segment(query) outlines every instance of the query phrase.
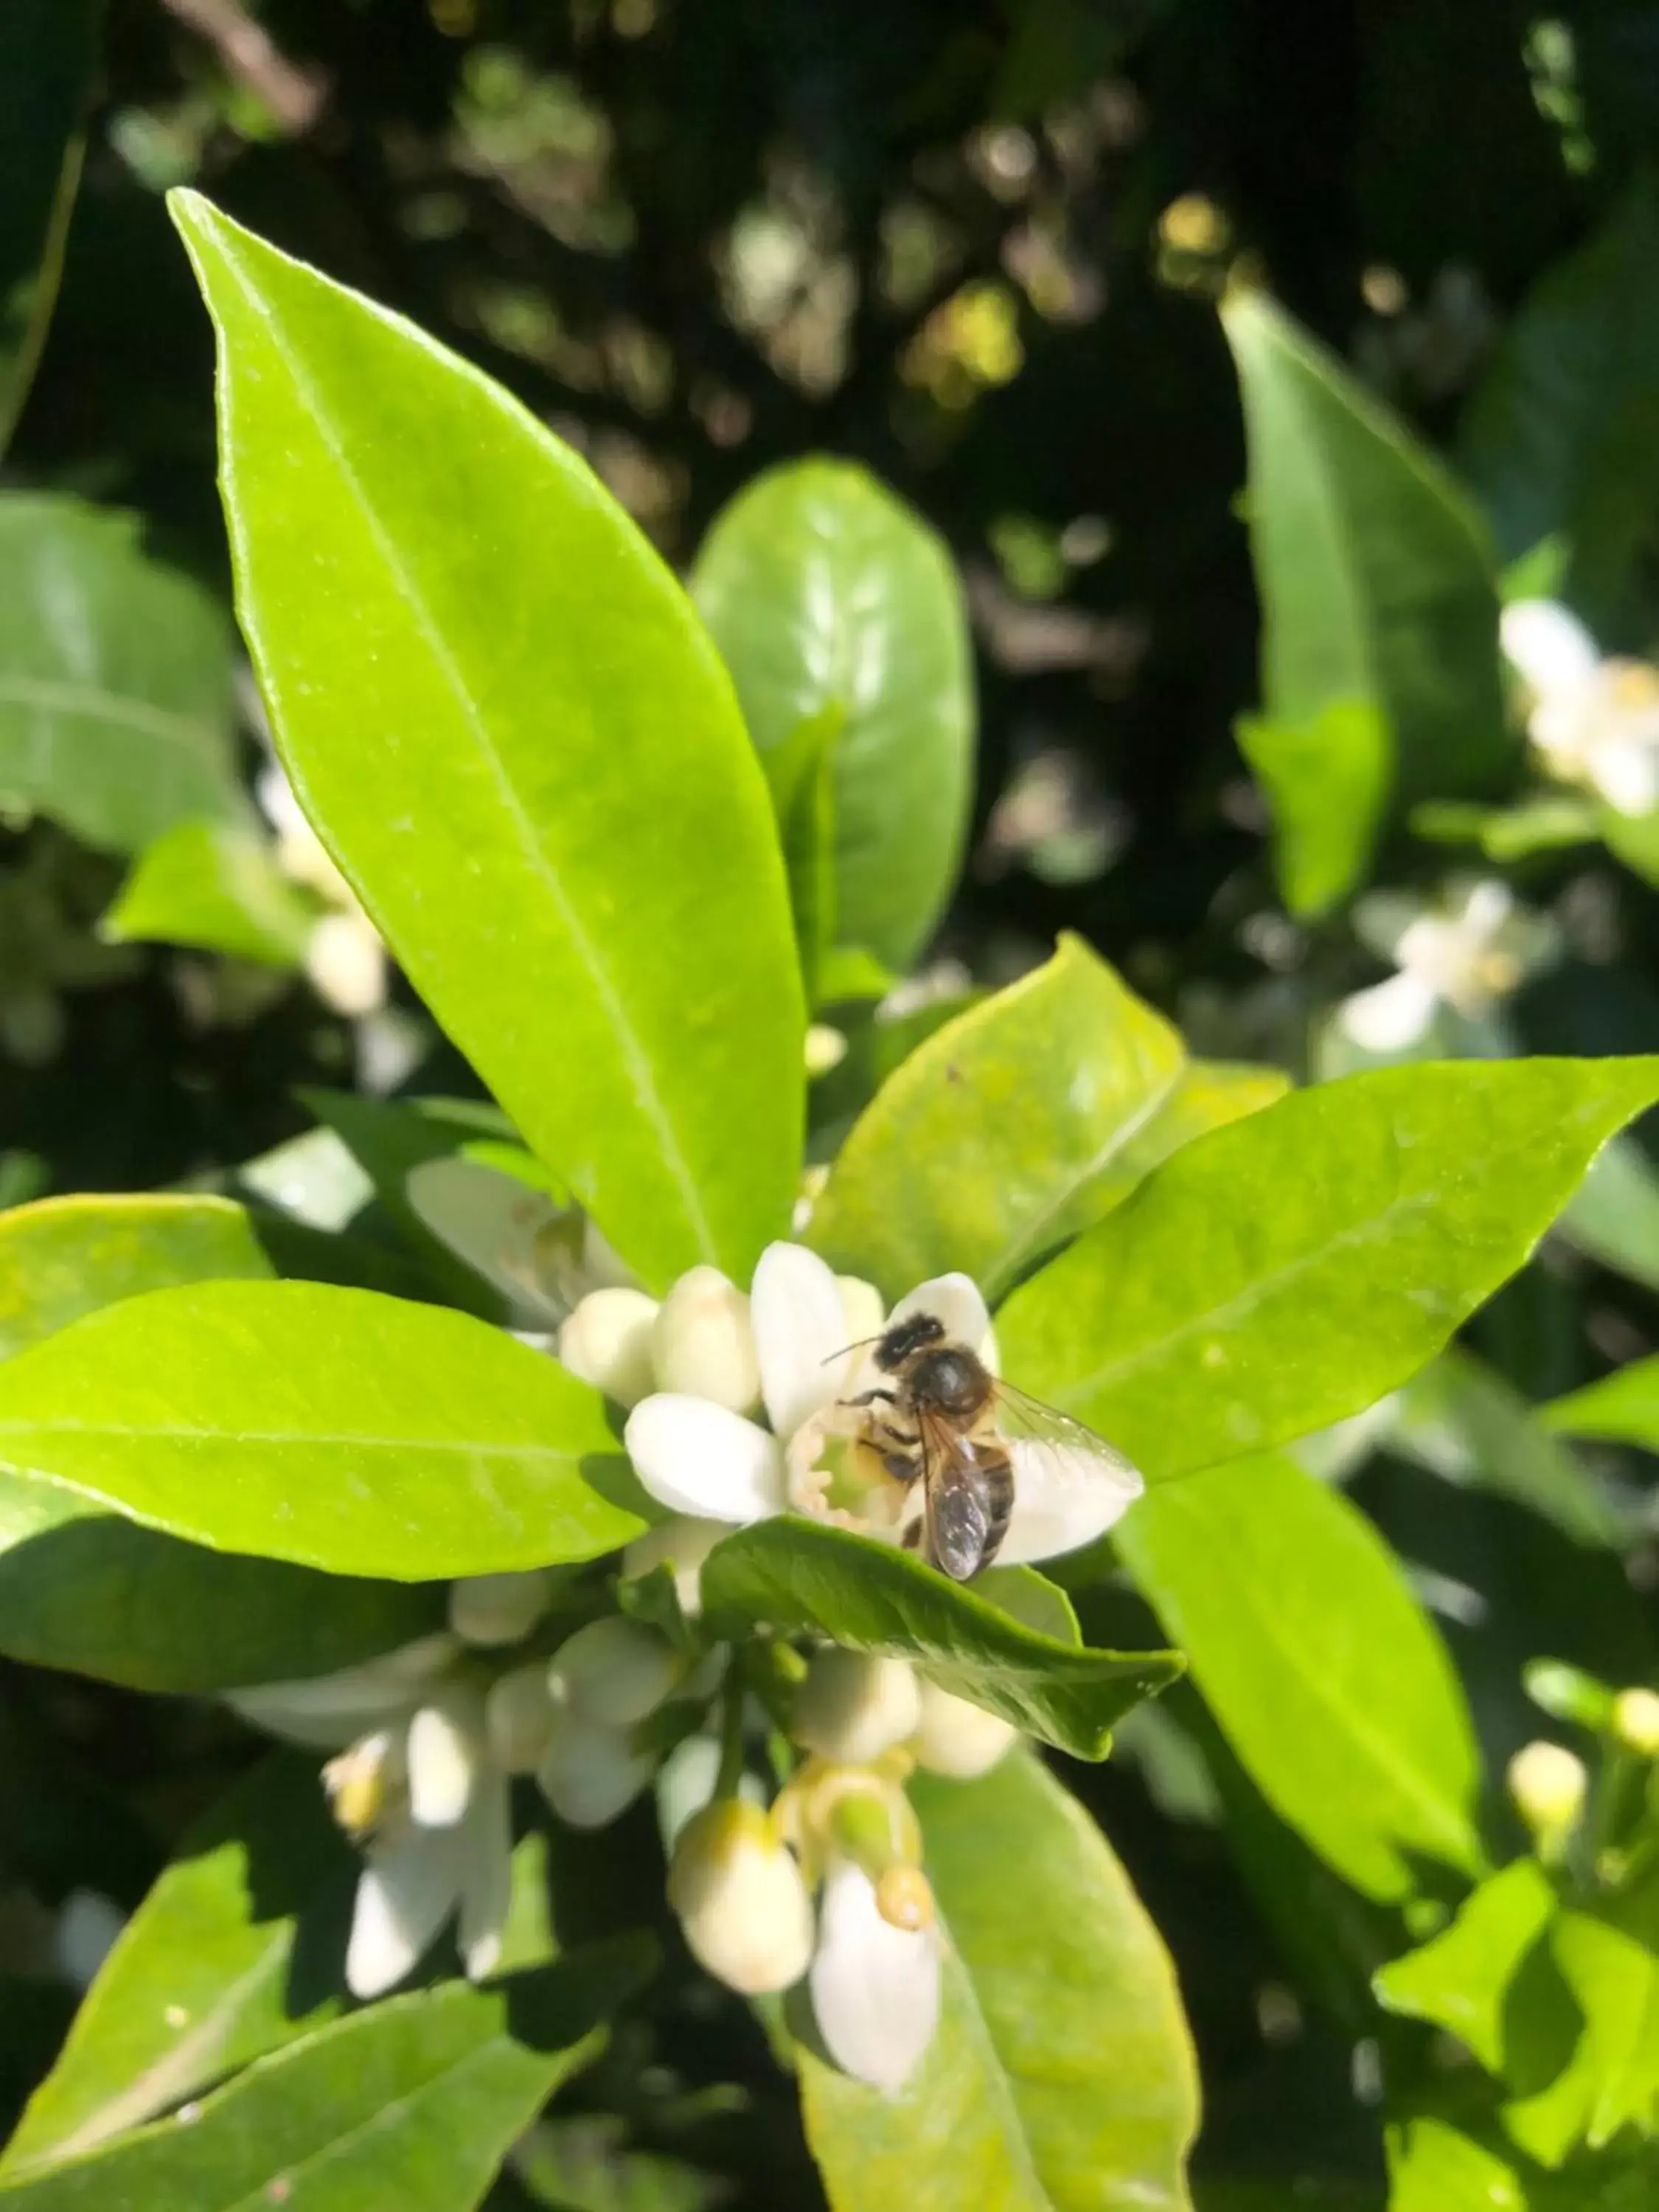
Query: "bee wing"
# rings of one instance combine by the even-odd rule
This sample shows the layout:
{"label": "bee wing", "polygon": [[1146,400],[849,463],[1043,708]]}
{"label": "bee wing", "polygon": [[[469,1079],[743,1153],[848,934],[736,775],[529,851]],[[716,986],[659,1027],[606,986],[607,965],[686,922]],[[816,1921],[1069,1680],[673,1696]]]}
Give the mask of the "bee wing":
{"label": "bee wing", "polygon": [[968,1582],[983,1564],[989,1525],[983,1500],[958,1463],[959,1442],[950,1423],[928,1412],[921,1412],[917,1421],[923,1450],[924,1555],[954,1581]]}
{"label": "bee wing", "polygon": [[1010,1526],[997,1555],[1000,1564],[1030,1563],[1081,1547],[1107,1531],[1144,1490],[1143,1478],[1129,1461],[1087,1425],[1000,1380],[996,1386],[997,1419],[1014,1469],[1015,1502]]}

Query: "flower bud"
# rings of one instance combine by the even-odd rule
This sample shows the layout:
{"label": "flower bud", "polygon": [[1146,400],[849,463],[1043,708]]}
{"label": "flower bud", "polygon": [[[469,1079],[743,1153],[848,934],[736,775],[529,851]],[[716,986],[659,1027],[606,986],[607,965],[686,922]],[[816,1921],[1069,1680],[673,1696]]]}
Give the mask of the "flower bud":
{"label": "flower bud", "polygon": [[614,1614],[586,1625],[569,1638],[556,1654],[550,1672],[555,1700],[569,1705],[582,1721],[615,1729],[627,1729],[647,1716],[673,1688],[682,1671],[679,1658],[665,1637],[652,1629]]}
{"label": "flower bud", "polygon": [[609,1287],[591,1291],[578,1303],[558,1332],[557,1357],[568,1371],[598,1389],[615,1402],[630,1408],[654,1389],[651,1346],[658,1305],[641,1291],[623,1287]]}
{"label": "flower bud", "polygon": [[1611,1717],[1612,1733],[1623,1746],[1646,1759],[1659,1758],[1659,1694],[1638,1686],[1619,1692],[1613,1702]]}
{"label": "flower bud", "polygon": [[407,1749],[410,1810],[417,1826],[445,1829],[457,1825],[467,1809],[482,1751],[483,1704],[476,1696],[454,1693],[417,1711],[409,1725]]}
{"label": "flower bud", "polygon": [[674,1850],[667,1881],[668,1901],[679,1920],[689,1948],[706,1971],[739,1993],[752,1996],[783,1991],[802,1978],[813,1955],[814,1931],[811,1905],[799,1868],[764,1810],[742,1801],[727,1799],[711,1803],[686,1823]]}
{"label": "flower bud", "polygon": [[451,1584],[448,1604],[450,1627],[468,1644],[489,1649],[514,1644],[525,1638],[548,1607],[551,1587],[545,1570],[506,1572],[461,1578]]}
{"label": "flower bud", "polygon": [[629,1579],[641,1577],[663,1564],[672,1571],[676,1595],[684,1614],[694,1620],[701,1611],[700,1578],[702,1565],[716,1544],[732,1532],[725,1522],[677,1515],[654,1527],[625,1547],[623,1556],[623,1575]]}
{"label": "flower bud", "polygon": [[1506,1778],[1512,1799],[1546,1860],[1557,1858],[1583,1806],[1589,1778],[1583,1761],[1562,1746],[1537,1740],[1523,1747],[1510,1762]]}
{"label": "flower bud", "polygon": [[650,1782],[656,1763],[651,1756],[635,1752],[625,1731],[594,1724],[565,1715],[556,1723],[549,1747],[537,1770],[537,1782],[554,1812],[570,1826],[584,1829],[603,1827],[617,1818]]}
{"label": "flower bud", "polygon": [[911,1746],[919,1765],[932,1772],[959,1780],[975,1779],[987,1773],[1005,1754],[1019,1733],[1012,1724],[979,1705],[925,1680],[921,1684],[921,1718]]}
{"label": "flower bud", "polygon": [[306,944],[304,969],[320,997],[336,1012],[351,1019],[366,1016],[384,1005],[387,994],[387,962],[385,948],[371,922],[358,912],[325,915],[314,922]]}
{"label": "flower bud", "polygon": [[536,1662],[514,1670],[498,1680],[488,1692],[485,1705],[486,1735],[493,1762],[508,1774],[534,1773],[549,1749],[559,1715],[545,1662]]}
{"label": "flower bud", "polygon": [[847,1056],[848,1040],[842,1030],[826,1024],[811,1023],[807,1029],[805,1042],[805,1066],[808,1078],[816,1079],[830,1073]]}
{"label": "flower bud", "polygon": [[737,1413],[747,1413],[759,1401],[760,1377],[748,1297],[715,1268],[699,1265],[674,1284],[657,1316],[652,1330],[652,1358],[659,1390],[708,1399]]}
{"label": "flower bud", "polygon": [[864,1765],[914,1734],[921,1717],[921,1693],[914,1669],[902,1658],[875,1657],[831,1646],[815,1654],[794,1702],[792,1735],[797,1742],[826,1759],[848,1765]]}
{"label": "flower bud", "polygon": [[861,1344],[882,1333],[885,1321],[885,1305],[875,1285],[854,1276],[842,1275],[836,1278],[848,1330],[848,1345]]}

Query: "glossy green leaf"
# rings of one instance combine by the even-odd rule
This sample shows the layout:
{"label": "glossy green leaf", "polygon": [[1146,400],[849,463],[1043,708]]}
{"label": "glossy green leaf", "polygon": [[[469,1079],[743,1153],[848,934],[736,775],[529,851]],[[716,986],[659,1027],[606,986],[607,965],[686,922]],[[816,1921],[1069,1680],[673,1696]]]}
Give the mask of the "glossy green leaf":
{"label": "glossy green leaf", "polygon": [[1589,1468],[1537,1419],[1536,1413],[1498,1371],[1461,1347],[1453,1346],[1409,1382],[1401,1395],[1389,1436],[1389,1447],[1458,1484],[1487,1488],[1538,1513],[1579,1543],[1617,1545],[1629,1534],[1629,1519]]}
{"label": "glossy green leaf", "polygon": [[1476,517],[1431,452],[1285,313],[1258,292],[1237,291],[1223,306],[1223,322],[1240,375],[1249,458],[1248,508],[1263,621],[1261,720],[1242,740],[1263,772],[1279,823],[1280,885],[1297,912],[1322,912],[1357,884],[1389,805],[1478,790],[1502,769],[1506,755],[1497,635],[1498,598],[1492,559]]}
{"label": "glossy green leaf", "polygon": [[585,1480],[615,1480],[618,1459],[601,1398],[547,1358],[468,1316],[362,1291],[297,1283],[219,1283],[155,1292],[88,1317],[0,1367],[0,1465],[42,1477],[143,1523],[216,1548],[404,1581],[480,1573],[592,1557],[625,1543],[643,1524]]}
{"label": "glossy green leaf", "polygon": [[85,2152],[154,2118],[258,2057],[308,2033],[342,2008],[344,1911],[357,1875],[359,1862],[329,1815],[313,1757],[283,1752],[263,1763],[187,1835],[98,1973],[58,2061],[35,2094],[0,2163],[0,2182],[12,2181],[33,2167]]}
{"label": "glossy green leaf", "polygon": [[1551,1934],[1556,1960],[1583,2024],[1564,2081],[1583,2100],[1583,2132],[1591,2148],[1599,2150],[1632,2122],[1649,2133],[1659,2125],[1659,1870],[1650,1867],[1627,1893],[1589,1908],[1563,1911]]}
{"label": "glossy green leaf", "polygon": [[1507,327],[1468,411],[1462,441],[1462,469],[1485,504],[1504,558],[1514,559],[1553,535],[1563,539],[1569,555],[1566,574],[1556,593],[1601,612],[1615,604],[1646,536],[1656,491],[1654,426],[1659,412],[1659,196],[1651,178],[1641,176],[1585,245],[1545,271]]}
{"label": "glossy green leaf", "polygon": [[402,1997],[332,2023],[258,2062],[192,2110],[188,2124],[161,2119],[121,2140],[0,2187],[0,2201],[21,2212],[103,2212],[116,2205],[209,2212],[293,2202],[314,2212],[361,2212],[394,2202],[402,2212],[452,2212],[477,2203],[505,2153],[556,2084],[595,2054],[599,2024],[641,1981],[649,1967],[649,1943],[626,1939],[574,1954],[550,1968],[480,1990],[456,1982]]}
{"label": "glossy green leaf", "polygon": [[1301,1435],[1367,1406],[1414,1372],[1526,1257],[1604,1140],[1659,1093],[1659,1061],[1538,1060],[1410,1066],[1361,1074],[1291,1096],[1182,1149],[1108,1218],[1016,1291],[997,1317],[1003,1364],[1011,1379],[1088,1421],[1155,1480]]}
{"label": "glossy green leaf", "polygon": [[526,1135],[641,1273],[657,1285],[699,1260],[745,1278],[761,1246],[786,1226],[799,1173],[804,1014],[783,872],[766,793],[725,670],[678,583],[585,465],[497,386],[402,321],[281,255],[187,192],[171,202],[213,315],[220,344],[222,473],[241,616],[286,765],[308,813],[419,991]]}
{"label": "glossy green leaf", "polygon": [[1651,1289],[1659,1289],[1659,1176],[1637,1138],[1630,1134],[1612,1139],[1595,1161],[1560,1218],[1557,1230],[1564,1240],[1594,1260]]}
{"label": "glossy green leaf", "polygon": [[1235,1754],[1278,1814],[1362,1893],[1386,1901],[1409,1896],[1417,1885],[1411,1858],[1418,1853],[1473,1875],[1483,1866],[1474,1815],[1481,1769],[1472,1724],[1451,1661],[1387,1545],[1354,1505],[1282,1455],[1246,1459],[1151,1492],[1137,1502],[1114,1532],[1124,1559],[1190,1668]]}
{"label": "glossy green leaf", "polygon": [[819,1002],[836,939],[838,915],[836,840],[836,753],[846,725],[846,713],[840,702],[832,702],[798,726],[782,743],[761,757],[772,794],[789,884],[792,907],[809,1006]]}
{"label": "glossy green leaf", "polygon": [[1545,2212],[1516,2169],[1517,2160],[1484,2135],[1473,2134],[1431,2115],[1406,2119],[1389,2131],[1389,2212]]}
{"label": "glossy green leaf", "polygon": [[1452,1923],[1431,1941],[1382,1968],[1374,1978],[1376,1993],[1389,2010],[1435,2023],[1458,2037],[1492,2075],[1506,2072],[1508,2035],[1505,2017],[1512,1983],[1556,1914],[1556,1897],[1548,1876],[1535,1859],[1522,1857],[1489,1878],[1466,1899]]}
{"label": "glossy green leaf", "polygon": [[1258,1111],[1284,1097],[1291,1086],[1289,1078],[1279,1069],[1243,1063],[1188,1060],[1172,1091],[1143,1127],[1133,1133],[1109,1164],[1089,1187],[1091,1216],[1102,1218],[1170,1157],[1202,1135]]}
{"label": "glossy green leaf", "polygon": [[58,290],[67,233],[82,165],[84,113],[93,89],[103,0],[11,0],[0,13],[0,167],[7,185],[0,201],[0,450],[8,443],[34,374]]}
{"label": "glossy green leaf", "polygon": [[1594,840],[1601,834],[1601,811],[1592,802],[1564,794],[1548,793],[1507,808],[1488,808],[1465,802],[1427,802],[1413,811],[1410,828],[1419,836],[1448,844],[1475,843],[1491,860],[1504,866],[1538,853],[1569,848]]}
{"label": "glossy green leaf", "polygon": [[1109,1750],[1110,1729],[1123,1712],[1177,1677],[1181,1662],[1171,1654],[1097,1651],[1038,1631],[900,1549],[831,1527],[787,1516],[740,1530],[714,1548],[702,1571],[702,1591],[706,1618],[822,1633],[854,1650],[910,1657],[939,1684],[1080,1758],[1099,1759]]}
{"label": "glossy green leaf", "polygon": [[319,909],[276,866],[269,842],[246,828],[198,820],[181,823],[146,848],[100,927],[109,940],[176,944],[280,967],[294,967],[301,962]]}
{"label": "glossy green leaf", "polygon": [[698,556],[692,584],[697,602],[733,676],[752,738],[763,757],[787,742],[805,720],[837,708],[846,718],[834,751],[837,941],[863,945],[901,969],[921,950],[951,893],[962,854],[971,797],[974,721],[969,639],[962,592],[946,549],[928,526],[864,471],[844,462],[815,459],[775,468],[748,486],[717,519]]}
{"label": "glossy green leaf", "polygon": [[1627,1443],[1659,1451],[1659,1354],[1633,1362],[1592,1384],[1554,1400],[1540,1409],[1540,1419],[1551,1429],[1565,1435]]}
{"label": "glossy green leaf", "polygon": [[188,817],[236,818],[246,807],[234,768],[230,630],[217,606],[197,583],[145,556],[136,519],[57,495],[9,494],[0,501],[0,803],[9,811],[46,813],[94,846],[135,853]]}
{"label": "glossy green leaf", "polygon": [[936,1030],[890,1076],[848,1135],[811,1218],[809,1241],[836,1267],[872,1278],[890,1297],[937,1273],[958,1267],[974,1276],[994,1302],[1042,1257],[1098,1216],[1098,1190],[1177,1090],[1185,1057],[1179,1036],[1079,939],[1066,936],[1048,963]]}
{"label": "glossy green leaf", "polygon": [[1155,1929],[1097,1826],[1036,1762],[1016,1753],[979,1782],[960,1785],[919,1777],[912,1790],[924,1828],[927,1864],[948,1940],[942,2021],[921,2069],[896,2100],[855,2083],[803,2050],[799,2076],[808,2135],[835,2212],[955,2212],[969,2204],[1014,2212],[1188,2212],[1185,2156],[1197,2123],[1197,2074],[1172,1968]]}

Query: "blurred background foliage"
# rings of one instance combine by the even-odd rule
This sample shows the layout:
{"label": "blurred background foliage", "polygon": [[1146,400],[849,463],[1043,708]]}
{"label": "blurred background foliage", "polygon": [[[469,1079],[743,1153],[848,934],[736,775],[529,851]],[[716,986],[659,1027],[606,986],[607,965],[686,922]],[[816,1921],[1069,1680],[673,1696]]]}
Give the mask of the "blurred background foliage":
{"label": "blurred background foliage", "polygon": [[[862,461],[935,525],[965,580],[977,666],[979,766],[969,861],[933,952],[951,989],[1019,974],[1066,928],[1082,933],[1209,1053],[1310,1072],[1310,1037],[1335,1001],[1379,975],[1378,952],[1344,918],[1291,919],[1273,884],[1267,809],[1234,732],[1256,704],[1259,616],[1241,495],[1246,455],[1237,373],[1215,307],[1230,273],[1255,276],[1462,474],[1509,561],[1551,542],[1604,652],[1659,645],[1659,5],[1643,0],[1451,7],[1433,0],[10,0],[0,28],[0,1200],[213,1178],[307,1127],[306,1085],[459,1091],[468,1079],[407,1003],[371,1036],[291,974],[293,887],[267,884],[241,960],[112,940],[99,926],[132,858],[179,823],[210,820],[232,870],[252,823],[258,713],[232,657],[227,554],[215,483],[210,334],[161,195],[185,181],[303,259],[398,308],[490,372],[580,450],[673,562],[688,567],[716,512],[769,464],[820,451]],[[1380,2087],[1423,2066],[1424,2033],[1378,2010],[1368,1975],[1401,1942],[1272,1815],[1188,1691],[1125,1730],[1124,1757],[1069,1778],[1102,1818],[1176,1956],[1208,2089],[1200,2203],[1377,2202]],[[1470,1332],[1486,1365],[1449,1415],[1443,1367],[1354,1488],[1401,1552],[1455,1650],[1498,1761],[1533,1733],[1519,1670],[1547,1650],[1620,1683],[1656,1678],[1654,1519],[1629,1481],[1590,1492],[1518,1411],[1659,1343],[1659,1233],[1645,1280],[1624,1235],[1649,1189],[1638,1152],[1610,1206],[1620,1269],[1554,1245]],[[40,1909],[88,1891],[127,1905],[238,1755],[228,1722],[9,1666],[0,1692],[0,2118],[46,2065],[70,2000]],[[755,2029],[705,1990],[629,2032],[526,2154],[501,2200],[581,2208],[814,2202],[817,2185]],[[1515,862],[1558,947],[1507,1010],[1522,1048],[1659,1050],[1659,897],[1599,846],[1541,844]],[[89,690],[129,701],[138,772],[89,811],[76,763]],[[1396,890],[1431,890],[1448,854],[1395,823],[1377,866]],[[1155,1629],[1103,1621],[1131,1647]]]}

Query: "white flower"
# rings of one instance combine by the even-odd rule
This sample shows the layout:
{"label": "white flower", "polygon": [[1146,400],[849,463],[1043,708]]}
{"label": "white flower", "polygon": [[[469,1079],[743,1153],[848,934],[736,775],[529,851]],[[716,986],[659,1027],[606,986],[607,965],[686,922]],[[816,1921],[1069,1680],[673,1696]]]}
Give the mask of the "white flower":
{"label": "white flower", "polygon": [[1659,805],[1659,672],[1642,661],[1620,658],[1602,659],[1587,630],[1566,609],[1549,600],[1519,600],[1503,610],[1501,641],[1528,695],[1528,733],[1547,772],[1562,781],[1588,787],[1620,814],[1644,816]]}
{"label": "white flower", "polygon": [[1455,881],[1440,907],[1413,907],[1402,916],[1400,902],[1382,896],[1361,903],[1356,924],[1398,963],[1399,973],[1343,1000],[1336,1016],[1339,1027],[1366,1052],[1382,1055],[1407,1052],[1423,1042],[1443,1005],[1471,1020],[1484,1017],[1516,988],[1553,945],[1553,933],[1546,920],[1519,908],[1506,884],[1490,878]]}
{"label": "white flower", "polygon": [[[859,1327],[879,1317],[865,1285],[843,1285],[818,1256],[796,1243],[774,1243],[762,1256],[753,1280],[750,1317],[768,1430],[701,1390],[659,1391],[636,1404],[625,1426],[625,1445],[645,1488],[672,1513],[738,1526],[791,1510],[895,1540],[921,1507],[915,1486],[891,1477],[860,1439],[867,1415],[845,1402],[880,1378],[867,1346],[848,1338],[850,1305]],[[1081,1481],[1059,1455],[1040,1455],[1018,1467],[1013,1515],[998,1558],[1007,1565],[1054,1555],[1090,1542],[1114,1522],[1138,1493],[1139,1484]],[[973,1347],[994,1365],[994,1347],[985,1300],[968,1275],[951,1273],[919,1285],[894,1308],[891,1321],[919,1310],[936,1314],[951,1336]]]}
{"label": "white flower", "polygon": [[655,1317],[651,1337],[652,1363],[658,1388],[669,1392],[690,1391],[739,1413],[753,1409],[760,1395],[760,1381],[748,1298],[716,1268],[699,1265],[678,1279]]}
{"label": "white flower", "polygon": [[448,1608],[451,1627],[466,1644],[484,1648],[510,1645],[521,1641],[547,1610],[550,1595],[550,1579],[544,1569],[464,1577],[451,1584]]}
{"label": "white flower", "polygon": [[767,1812],[743,1799],[726,1798],[708,1805],[686,1820],[674,1845],[666,1892],[692,1954],[707,1971],[732,1988],[749,1996],[781,1992],[801,1979],[814,1953],[812,1905],[799,1864]]}
{"label": "white flower", "polygon": [[597,1829],[616,1819],[652,1781],[659,1762],[655,1753],[638,1748],[633,1732],[682,1681],[685,1664],[663,1636],[617,1616],[589,1623],[565,1642],[547,1672],[556,1715],[545,1748],[536,1767],[537,1782],[552,1809],[570,1826]]}
{"label": "white flower", "polygon": [[310,890],[332,911],[319,917],[311,930],[304,956],[305,970],[320,996],[339,1013],[355,1020],[378,1012],[387,998],[389,965],[384,945],[351,889],[307,821],[282,765],[273,759],[262,769],[256,787],[258,801],[276,834],[276,860],[283,872]]}
{"label": "white flower", "polygon": [[820,1903],[818,1942],[809,1974],[813,2009],[826,2049],[843,2070],[892,2096],[898,2093],[924,2057],[937,2025],[939,2008],[939,1936],[934,1926],[900,1927],[884,1914],[871,1876],[851,1858],[837,1857],[830,1864]]}
{"label": "white flower", "polygon": [[920,1685],[920,1719],[909,1746],[919,1765],[929,1771],[958,1780],[975,1779],[989,1771],[1011,1747],[1019,1733],[1012,1724],[972,1702],[924,1680]]}

